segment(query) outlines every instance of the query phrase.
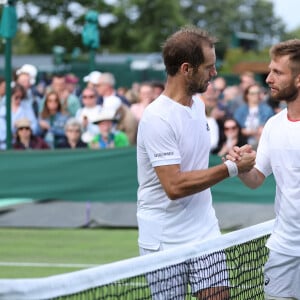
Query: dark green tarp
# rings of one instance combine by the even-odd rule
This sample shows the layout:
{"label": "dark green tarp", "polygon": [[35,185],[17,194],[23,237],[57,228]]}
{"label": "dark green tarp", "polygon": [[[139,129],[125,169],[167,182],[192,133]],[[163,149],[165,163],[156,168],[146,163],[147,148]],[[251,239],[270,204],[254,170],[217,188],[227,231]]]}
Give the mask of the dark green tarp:
{"label": "dark green tarp", "polygon": [[[107,150],[55,150],[33,151],[0,151],[0,199],[21,198],[44,199],[54,199],[80,201],[119,202],[136,202],[137,180],[136,151],[135,147]],[[273,203],[275,188],[274,178],[270,176],[261,188],[253,191],[246,187],[236,178],[227,179],[212,188],[214,202],[242,202]],[[211,155],[210,165],[221,163],[221,158]]]}

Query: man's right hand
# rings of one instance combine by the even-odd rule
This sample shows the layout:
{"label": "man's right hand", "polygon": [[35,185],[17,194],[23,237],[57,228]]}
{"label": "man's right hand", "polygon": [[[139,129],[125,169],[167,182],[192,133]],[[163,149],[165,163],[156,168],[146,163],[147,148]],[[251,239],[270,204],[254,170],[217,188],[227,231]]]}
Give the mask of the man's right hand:
{"label": "man's right hand", "polygon": [[231,150],[229,152],[226,156],[226,159],[228,159],[236,163],[238,168],[239,174],[242,173],[250,171],[254,166],[255,165],[256,153],[257,152],[252,149],[251,145],[246,144],[245,146],[239,147],[236,146]]}

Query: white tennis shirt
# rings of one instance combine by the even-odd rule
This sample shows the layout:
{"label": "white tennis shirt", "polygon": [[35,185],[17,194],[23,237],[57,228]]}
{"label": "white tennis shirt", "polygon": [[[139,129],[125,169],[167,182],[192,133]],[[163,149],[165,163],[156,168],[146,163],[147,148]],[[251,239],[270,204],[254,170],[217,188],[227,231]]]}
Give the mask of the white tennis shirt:
{"label": "white tennis shirt", "polygon": [[204,103],[195,97],[191,107],[184,106],[161,94],[154,102],[147,106],[139,123],[137,142],[138,187],[137,219],[139,230],[139,246],[148,249],[157,250],[161,243],[178,245],[196,240],[214,237],[220,234],[218,223],[212,203],[211,190],[207,189],[202,192],[175,200],[170,200],[161,185],[154,169],[157,166],[179,164],[182,172],[209,168],[210,134],[206,119]]}
{"label": "white tennis shirt", "polygon": [[286,108],[279,113],[269,119],[265,125],[259,144],[257,151],[256,166],[254,166],[266,176],[270,175],[273,172],[276,183],[275,209],[276,217],[273,232],[267,243],[267,247],[277,252],[288,255],[295,256],[300,256],[300,121],[296,122],[288,121]]}

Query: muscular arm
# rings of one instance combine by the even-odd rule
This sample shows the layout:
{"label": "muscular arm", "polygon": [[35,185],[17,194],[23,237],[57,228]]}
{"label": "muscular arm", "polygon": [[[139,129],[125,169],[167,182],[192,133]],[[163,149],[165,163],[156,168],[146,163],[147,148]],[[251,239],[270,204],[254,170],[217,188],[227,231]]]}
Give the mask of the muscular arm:
{"label": "muscular arm", "polygon": [[198,170],[186,172],[180,172],[180,165],[172,165],[155,167],[155,170],[160,181],[164,189],[168,196],[172,200],[176,200],[176,199],[200,192],[206,189],[223,180],[229,176],[227,168],[225,164],[223,164],[204,170]]}
{"label": "muscular arm", "polygon": [[239,174],[238,176],[243,183],[247,186],[252,189],[255,189],[263,184],[265,177],[262,173],[255,168],[253,168],[248,172]]}
{"label": "muscular arm", "polygon": [[[155,167],[155,170],[160,181],[166,193],[171,200],[175,200],[179,198],[183,197],[200,192],[214,185],[230,176],[226,164],[221,164],[207,169],[201,170],[196,170],[185,172],[180,171],[180,165],[176,165],[171,165]],[[255,155],[256,154],[252,153],[244,156],[237,164],[239,173],[243,172],[248,171],[253,167],[255,159]]]}

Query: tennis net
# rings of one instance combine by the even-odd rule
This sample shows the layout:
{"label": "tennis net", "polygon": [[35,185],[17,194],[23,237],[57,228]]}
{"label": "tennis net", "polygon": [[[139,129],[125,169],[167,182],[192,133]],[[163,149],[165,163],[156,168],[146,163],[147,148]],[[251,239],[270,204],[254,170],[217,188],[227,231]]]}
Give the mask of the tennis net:
{"label": "tennis net", "polygon": [[[0,300],[35,300],[56,299],[85,300],[116,299],[133,300],[158,299],[162,300],[171,299],[193,299],[194,291],[202,291],[202,299],[209,300],[238,299],[264,299],[263,292],[263,267],[268,255],[268,250],[265,246],[266,240],[270,235],[274,222],[273,220],[222,235],[218,238],[190,244],[173,249],[138,257],[74,272],[42,278],[22,279],[0,279]],[[182,281],[188,273],[192,274],[191,283],[186,288]],[[202,280],[196,280],[195,273],[200,269],[202,276]]]}

